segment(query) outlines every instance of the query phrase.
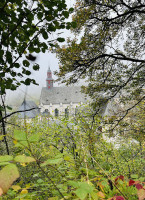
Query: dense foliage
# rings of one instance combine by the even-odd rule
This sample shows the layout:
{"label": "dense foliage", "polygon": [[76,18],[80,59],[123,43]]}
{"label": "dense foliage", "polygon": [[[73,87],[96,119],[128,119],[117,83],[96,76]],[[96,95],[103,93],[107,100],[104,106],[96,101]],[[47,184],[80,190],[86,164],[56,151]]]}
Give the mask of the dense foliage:
{"label": "dense foliage", "polygon": [[[44,0],[40,1],[36,0],[31,1],[25,0],[15,0],[11,1],[1,0],[0,3],[0,66],[0,91],[1,95],[6,93],[6,89],[14,90],[21,84],[30,85],[30,83],[36,84],[35,80],[27,77],[31,74],[30,66],[30,62],[33,61],[33,70],[39,70],[39,66],[36,61],[36,57],[32,54],[41,52],[45,53],[49,47],[54,45],[54,40],[55,39],[51,40],[50,35],[57,30],[72,27],[70,22],[65,23],[65,19],[69,16],[73,9],[67,10],[67,6],[64,0],[57,0],[53,1],[49,0]],[[64,41],[64,38],[56,36],[56,40],[60,42]]]}
{"label": "dense foliage", "polygon": [[[95,116],[94,121],[92,121],[92,114],[91,110],[87,109],[87,112],[83,112],[84,108],[73,118],[69,119],[61,118],[63,119],[41,118],[35,119],[28,123],[24,129],[22,128],[23,122],[17,120],[16,125],[20,126],[20,129],[16,126],[9,126],[8,129],[8,135],[11,151],[11,155],[7,156],[0,156],[0,164],[2,168],[0,172],[0,184],[2,199],[48,199],[52,200],[57,199],[64,199],[99,200],[103,199],[114,200],[123,200],[125,199],[134,200],[138,199],[143,200],[145,196],[144,175],[144,160],[143,158],[145,153],[144,144],[142,144],[142,149],[140,148],[140,144],[136,143],[133,144],[127,143],[127,138],[125,139],[126,143],[121,142],[119,148],[115,148],[112,143],[107,143],[103,138],[102,132],[99,128],[102,120],[100,116]],[[10,176],[6,176],[9,170],[14,172]],[[17,181],[13,182],[17,177],[21,177]],[[3,150],[3,146],[1,146],[1,150]]]}
{"label": "dense foliage", "polygon": [[49,0],[11,0],[9,1],[5,0],[1,0],[0,3],[0,121],[5,142],[7,150],[7,154],[9,154],[8,143],[7,145],[5,125],[6,115],[6,108],[11,109],[10,107],[5,105],[5,98],[6,90],[14,90],[22,84],[27,85],[33,84],[37,84],[35,80],[30,76],[32,71],[29,66],[32,65],[33,70],[39,70],[39,66],[37,62],[37,54],[41,52],[45,53],[50,46],[54,46],[55,41],[62,42],[66,39],[59,37],[59,35],[52,39],[51,34],[58,30],[67,28],[68,29],[74,25],[75,23],[65,22],[65,20],[73,10],[73,8],[67,9],[66,1],[62,0],[57,0],[53,1]]}
{"label": "dense foliage", "polygon": [[[4,0],[0,2],[0,37],[1,41],[0,48],[1,63],[0,70],[0,89],[1,95],[5,94],[6,89],[14,90],[21,84],[29,85],[36,82],[30,78],[23,79],[31,74],[29,69],[30,61],[37,61],[33,53],[46,52],[49,46],[54,46],[54,44],[49,38],[50,34],[58,29],[69,28],[77,22],[77,26],[74,32],[79,34],[83,28],[83,35],[78,43],[76,39],[72,41],[68,40],[68,45],[61,48],[56,48],[62,65],[58,74],[62,82],[73,83],[82,78],[89,78],[89,86],[83,89],[91,96],[96,105],[92,108],[97,108],[94,113],[91,106],[79,108],[77,114],[70,118],[53,118],[50,116],[43,117],[43,116],[30,120],[19,120],[17,117],[6,120],[7,116],[3,116],[2,107],[0,107],[0,120],[2,123],[2,128],[3,135],[0,135],[0,200],[15,200],[19,199],[42,200],[46,199],[51,200],[63,200],[67,199],[86,200],[144,200],[145,198],[145,164],[144,157],[145,153],[144,132],[144,102],[140,103],[144,98],[143,94],[144,76],[144,23],[143,19],[145,12],[145,4],[140,0],[102,0],[98,1],[94,0],[77,0],[75,12],[72,23],[65,23],[64,21],[72,10],[67,11],[65,1],[61,0],[50,1],[46,0],[38,1],[16,0],[8,2]],[[109,116],[103,117],[99,115],[97,104],[102,110],[102,104],[106,106],[109,100],[116,96],[119,92],[122,98],[119,99],[119,105],[116,111]],[[107,134],[112,134],[110,128],[115,121],[115,134],[120,136],[118,145],[108,142],[109,138],[105,139]],[[131,98],[130,107],[123,105]],[[33,67],[34,70],[39,70],[37,63]],[[65,40],[59,37],[56,39],[60,42]],[[5,110],[4,99],[2,98],[4,111]],[[113,107],[117,104],[114,99]]]}

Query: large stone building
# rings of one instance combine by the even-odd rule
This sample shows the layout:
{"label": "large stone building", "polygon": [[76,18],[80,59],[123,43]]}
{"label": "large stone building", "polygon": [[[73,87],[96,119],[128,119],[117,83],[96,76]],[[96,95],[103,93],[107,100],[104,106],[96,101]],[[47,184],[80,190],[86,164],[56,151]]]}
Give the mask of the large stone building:
{"label": "large stone building", "polygon": [[55,116],[66,115],[73,115],[76,113],[77,109],[77,108],[80,104],[87,103],[88,98],[85,94],[81,93],[81,86],[58,87],[54,87],[53,84],[52,71],[51,73],[50,67],[47,72],[46,85],[46,87],[43,87],[41,92],[40,101],[40,108],[42,113],[50,113],[50,114]]}

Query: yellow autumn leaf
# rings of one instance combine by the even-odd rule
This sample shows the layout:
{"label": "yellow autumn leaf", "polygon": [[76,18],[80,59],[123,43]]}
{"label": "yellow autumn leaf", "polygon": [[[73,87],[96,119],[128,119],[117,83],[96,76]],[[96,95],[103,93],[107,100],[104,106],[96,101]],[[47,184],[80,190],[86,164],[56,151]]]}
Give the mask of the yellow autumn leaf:
{"label": "yellow autumn leaf", "polygon": [[13,142],[15,144],[17,144],[17,140],[14,139]]}
{"label": "yellow autumn leaf", "polygon": [[21,194],[27,194],[28,192],[28,190],[27,189],[23,189],[21,192]]}
{"label": "yellow autumn leaf", "polygon": [[26,163],[20,163],[21,166],[25,167],[26,165]]}
{"label": "yellow autumn leaf", "polygon": [[19,173],[17,166],[14,164],[9,164],[7,165],[0,170],[0,187],[5,195],[5,192],[6,194],[8,190],[11,186],[14,181],[20,176]]}
{"label": "yellow autumn leaf", "polygon": [[34,185],[31,183],[27,184],[26,183],[26,188],[24,189],[28,189]]}
{"label": "yellow autumn leaf", "polygon": [[12,185],[11,188],[16,191],[20,190],[22,188],[18,185]]}

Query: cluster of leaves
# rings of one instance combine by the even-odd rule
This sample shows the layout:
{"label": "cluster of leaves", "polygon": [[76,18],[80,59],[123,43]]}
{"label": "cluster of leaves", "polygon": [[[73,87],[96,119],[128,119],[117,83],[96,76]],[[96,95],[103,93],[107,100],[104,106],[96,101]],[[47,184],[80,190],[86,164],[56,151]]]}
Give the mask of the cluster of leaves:
{"label": "cluster of leaves", "polygon": [[[100,104],[104,101],[107,102],[117,95],[123,98],[121,102],[125,102],[130,99],[140,101],[144,99],[144,94],[143,89],[144,85],[145,63],[144,57],[145,53],[144,42],[144,32],[145,26],[144,22],[145,8],[144,2],[139,0],[130,1],[120,0],[99,0],[101,1],[93,0],[77,0],[76,3],[75,13],[72,20],[77,23],[77,27],[73,31],[76,33],[80,34],[80,39],[76,38],[68,41],[66,46],[58,47],[56,51],[59,59],[60,59],[60,71],[55,73],[60,77],[57,79],[68,84],[74,83],[81,79],[88,79],[89,83],[83,90],[92,98],[96,105]],[[103,100],[101,99],[103,94]]]}
{"label": "cluster of leaves", "polygon": [[[7,191],[7,194],[3,194],[1,198],[3,199],[44,199],[48,198],[49,200],[56,199],[87,199],[98,200],[102,199],[115,200],[122,200],[127,199],[131,200],[139,198],[139,200],[143,200],[145,194],[144,181],[144,172],[141,163],[144,153],[138,154],[138,158],[134,157],[134,155],[137,151],[134,147],[130,147],[122,149],[115,149],[112,145],[105,142],[99,129],[101,122],[101,116],[95,116],[94,122],[92,119],[92,113],[87,107],[83,113],[84,107],[73,119],[60,119],[50,120],[49,123],[47,117],[40,121],[40,119],[34,119],[31,123],[27,124],[27,131],[22,131],[22,128],[13,131],[10,125],[8,128],[8,137],[14,142],[11,145],[12,156],[2,156],[0,164],[5,166],[1,170],[0,174],[2,183],[7,182],[7,189],[11,186],[8,191],[3,188],[5,184],[1,184],[1,193]],[[10,177],[1,175],[6,173],[13,165],[18,172],[13,174]],[[11,185],[12,183],[19,175],[18,168],[21,174],[20,179]],[[123,158],[131,160],[125,163]],[[20,125],[20,121],[16,122]],[[120,176],[121,173],[125,176]]]}
{"label": "cluster of leaves", "polygon": [[[30,83],[36,84],[35,80],[30,78],[25,78],[31,74],[31,71],[29,67],[31,61],[35,61],[36,57],[31,53],[37,53],[41,52],[45,53],[49,47],[54,45],[54,40],[51,42],[50,35],[57,30],[71,27],[73,23],[65,22],[65,20],[73,10],[71,7],[68,11],[67,6],[64,0],[59,0],[54,1],[48,0],[49,1],[44,0],[38,1],[39,0],[29,1],[25,0],[19,1],[16,0],[12,1],[8,1],[2,0],[0,3],[0,61],[1,59],[0,68],[0,94],[2,95],[6,93],[6,89],[14,90],[21,84],[30,85]],[[33,70],[39,70],[39,66],[36,62],[33,66]],[[65,38],[56,37],[57,42],[63,42]]]}

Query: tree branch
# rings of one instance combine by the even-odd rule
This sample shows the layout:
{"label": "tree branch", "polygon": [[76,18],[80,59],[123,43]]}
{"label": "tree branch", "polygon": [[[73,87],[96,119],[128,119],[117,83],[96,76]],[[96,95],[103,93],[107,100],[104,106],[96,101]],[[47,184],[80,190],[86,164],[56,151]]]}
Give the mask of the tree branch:
{"label": "tree branch", "polygon": [[[122,120],[126,117],[130,110],[131,110],[136,107],[139,103],[145,99],[145,96],[143,96],[138,102],[131,107],[126,110],[124,115],[118,120],[117,119],[117,124],[110,130],[112,131],[117,127]],[[114,136],[115,137],[117,134]]]}
{"label": "tree branch", "polygon": [[29,109],[18,111],[13,112],[4,117],[1,118],[3,119],[0,119],[0,122],[5,119],[15,114],[29,111],[36,109],[40,109],[38,108],[32,108],[30,109]]}

